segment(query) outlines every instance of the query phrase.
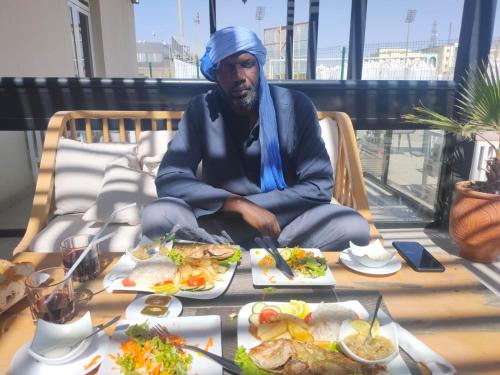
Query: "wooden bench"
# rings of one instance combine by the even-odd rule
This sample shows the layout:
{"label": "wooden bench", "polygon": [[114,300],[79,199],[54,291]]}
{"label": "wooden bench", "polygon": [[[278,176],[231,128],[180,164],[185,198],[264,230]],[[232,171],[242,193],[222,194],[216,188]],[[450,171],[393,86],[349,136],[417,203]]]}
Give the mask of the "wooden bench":
{"label": "wooden bench", "polygon": [[[33,238],[46,226],[53,211],[53,203],[56,155],[60,137],[64,136],[68,138],[76,139],[78,134],[77,129],[77,122],[83,126],[84,135],[84,141],[90,143],[94,141],[93,134],[97,131],[102,132],[102,142],[107,143],[111,142],[110,131],[110,121],[118,121],[119,142],[125,143],[127,138],[127,130],[126,123],[132,123],[137,140],[146,123],[150,124],[147,127],[154,131],[158,130],[160,124],[166,123],[166,129],[174,130],[174,124],[182,118],[182,112],[160,111],[88,111],[67,111],[54,113],[49,122],[45,138],[44,145],[31,213],[25,235],[14,250],[14,254],[29,250],[29,246]],[[317,112],[320,120],[328,116],[332,118],[337,123],[339,131],[339,142],[337,160],[335,168],[335,182],[333,198],[342,204],[355,209],[368,220],[371,226],[371,232],[372,238],[380,238],[380,234],[373,224],[368,202],[356,140],[351,120],[347,114],[340,112]]]}

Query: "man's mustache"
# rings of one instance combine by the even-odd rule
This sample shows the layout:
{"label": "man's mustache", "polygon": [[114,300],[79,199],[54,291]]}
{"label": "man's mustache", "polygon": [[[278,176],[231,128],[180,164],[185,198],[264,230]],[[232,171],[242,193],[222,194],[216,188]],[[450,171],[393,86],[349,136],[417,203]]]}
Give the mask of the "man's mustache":
{"label": "man's mustache", "polygon": [[254,88],[253,86],[249,85],[245,85],[237,84],[231,88],[231,91],[251,90],[255,89]]}

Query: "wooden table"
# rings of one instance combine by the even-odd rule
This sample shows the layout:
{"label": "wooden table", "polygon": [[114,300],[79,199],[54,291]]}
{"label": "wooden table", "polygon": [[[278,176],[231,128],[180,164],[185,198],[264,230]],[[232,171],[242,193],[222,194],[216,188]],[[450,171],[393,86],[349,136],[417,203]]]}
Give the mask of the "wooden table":
{"label": "wooden table", "polygon": [[[357,296],[366,305],[371,291],[379,291],[383,294],[385,305],[393,318],[433,349],[451,362],[457,369],[459,374],[498,374],[500,370],[500,299],[478,282],[470,272],[461,265],[461,260],[447,255],[437,256],[447,269],[444,273],[417,273],[403,263],[402,270],[393,275],[383,277],[365,276],[349,270],[338,262],[339,253],[325,253],[337,282],[336,293],[340,300]],[[263,291],[253,288],[248,265],[237,269],[238,282],[232,284],[224,296],[212,301],[183,300],[185,308],[183,315],[196,315],[218,311],[223,319],[223,342],[235,336],[234,322],[228,318],[229,312],[236,312],[243,301],[260,299]],[[27,300],[23,300],[0,317],[0,374],[7,373],[10,367],[10,361],[18,348],[32,338],[35,327],[32,321]],[[93,296],[87,307],[92,311],[94,323],[99,324],[119,314],[123,315],[125,308],[136,296],[132,293],[108,293],[104,291]],[[37,269],[60,264],[60,254],[21,253],[14,261],[32,261]],[[334,301],[335,295],[326,291],[299,290],[295,291],[288,290],[267,296],[268,300],[301,297],[323,300],[329,294]],[[102,274],[100,279],[86,283],[85,287],[95,292],[102,289]],[[120,254],[107,254],[106,259],[110,263],[104,270],[103,274],[107,273]],[[234,348],[224,346],[224,352],[227,356]],[[249,263],[246,257],[243,266]]]}

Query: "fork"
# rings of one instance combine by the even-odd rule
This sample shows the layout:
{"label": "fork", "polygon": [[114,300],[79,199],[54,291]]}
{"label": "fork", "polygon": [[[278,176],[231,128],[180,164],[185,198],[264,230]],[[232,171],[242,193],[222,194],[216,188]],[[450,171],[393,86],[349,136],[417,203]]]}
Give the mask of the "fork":
{"label": "fork", "polygon": [[[236,375],[243,375],[243,372],[239,366],[234,363],[234,362],[223,357],[191,345],[186,344],[182,344],[182,348],[183,348],[201,353],[219,364],[226,370],[230,373]],[[169,332],[167,328],[158,324],[153,324],[152,327],[153,334],[161,336],[169,336]]]}

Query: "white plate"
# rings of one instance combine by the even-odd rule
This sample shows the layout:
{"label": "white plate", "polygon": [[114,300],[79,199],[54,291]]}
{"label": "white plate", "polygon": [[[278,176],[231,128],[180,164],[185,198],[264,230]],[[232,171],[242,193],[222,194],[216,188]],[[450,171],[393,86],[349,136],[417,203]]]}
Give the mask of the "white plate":
{"label": "white plate", "polygon": [[127,320],[146,319],[160,319],[171,318],[176,317],[180,315],[182,311],[182,302],[177,298],[171,295],[171,300],[169,304],[167,313],[163,316],[157,317],[146,315],[141,314],[141,310],[146,306],[145,300],[152,295],[143,295],[136,298],[133,302],[129,304],[125,312],[125,316]]}
{"label": "white plate", "polygon": [[[87,350],[74,360],[69,363],[58,365],[49,365],[36,361],[33,357],[29,355],[28,351],[31,341],[26,344],[19,349],[14,356],[11,363],[11,375],[37,375],[41,374],[60,375],[79,375],[87,373],[98,367],[106,356],[108,352],[109,337],[104,333],[100,333],[92,341]],[[93,358],[98,355],[102,357],[92,366],[85,371],[85,366],[89,364]]]}
{"label": "white plate", "polygon": [[[251,249],[250,252],[253,284],[256,286],[288,286],[292,285],[297,286],[335,286],[335,280],[332,273],[328,267],[325,275],[317,278],[308,278],[301,275],[297,275],[291,280],[286,277],[282,272],[275,267],[271,267],[265,272],[263,268],[258,265],[258,262],[269,253],[264,249]],[[313,252],[315,256],[323,257],[323,256],[320,250],[315,248],[304,248],[304,250]],[[281,252],[283,248],[277,249]]]}
{"label": "white plate", "polygon": [[[243,346],[248,350],[260,344],[261,342],[250,334],[249,329],[249,323],[248,319],[252,312],[253,303],[249,303],[242,307],[238,314],[237,331],[238,346]],[[411,372],[399,353],[391,362],[387,364],[388,375],[402,375],[411,374]],[[352,300],[352,301],[339,302],[338,304],[351,309],[362,319],[366,320],[369,318],[369,314],[365,308],[361,305],[359,301]],[[393,321],[387,314],[380,310],[379,310],[378,319],[381,325],[385,325]],[[266,304],[279,306],[285,303],[283,302],[278,302],[266,301]],[[319,305],[316,303],[310,303],[309,305],[313,311]],[[338,339],[333,337],[332,341]]]}
{"label": "white plate", "polygon": [[396,256],[389,261],[385,266],[376,268],[371,267],[367,267],[361,264],[353,259],[350,254],[350,250],[348,249],[341,252],[340,257],[341,262],[347,267],[355,271],[366,274],[375,275],[387,275],[392,274],[400,270],[402,266],[401,262]]}
{"label": "white plate", "polygon": [[[169,319],[163,323],[171,333],[176,334],[185,338],[187,344],[196,345],[204,349],[209,339],[213,339],[213,345],[207,350],[218,355],[222,355],[221,330],[221,323],[220,316],[205,316],[180,317]],[[192,367],[188,374],[221,375],[223,371],[222,367],[211,359],[191,351],[193,356]],[[108,354],[117,355],[120,351],[120,343],[129,340],[124,331],[131,325],[144,323],[144,320],[121,320],[117,325],[108,348]],[[106,355],[98,373],[103,375],[114,374],[120,374],[120,369],[108,355]],[[147,321],[153,324],[153,321]]]}
{"label": "white plate", "polygon": [[[103,279],[103,287],[107,289],[108,292],[119,291],[131,291],[138,292],[155,293],[152,289],[144,287],[126,287],[122,285],[122,280],[130,275],[136,264],[127,254],[124,254]],[[195,299],[213,299],[218,297],[223,294],[228,287],[234,275],[237,264],[234,262],[222,276],[223,281],[215,281],[215,287],[206,291],[197,291],[193,292],[187,291],[178,291],[175,295],[179,297],[183,297]]]}

